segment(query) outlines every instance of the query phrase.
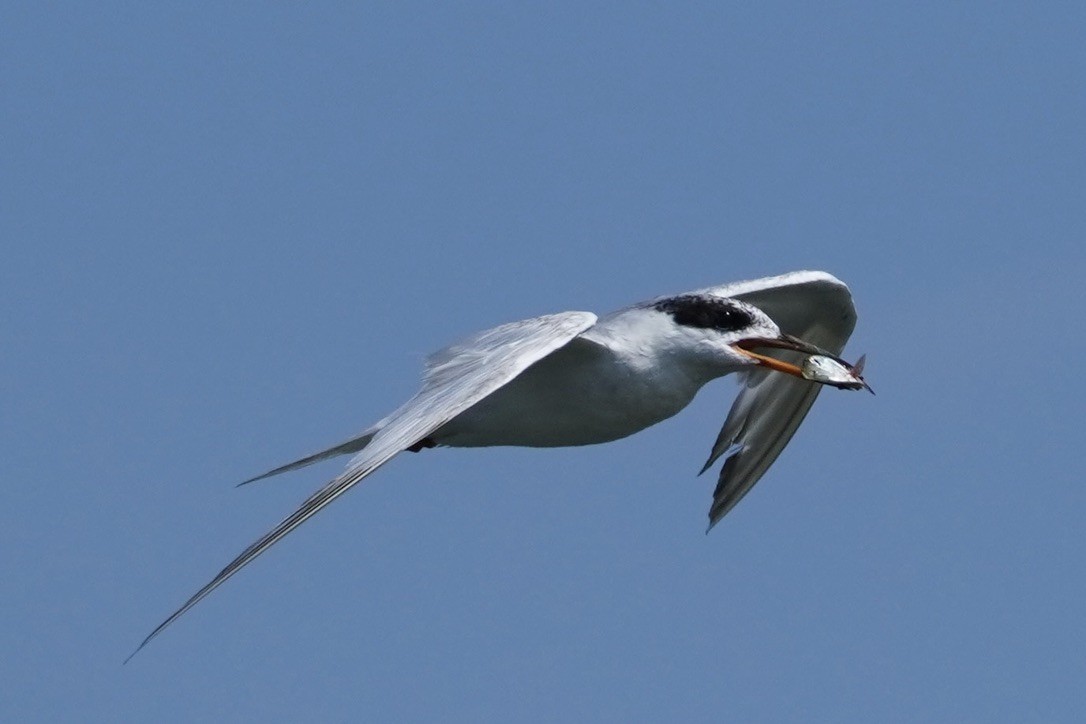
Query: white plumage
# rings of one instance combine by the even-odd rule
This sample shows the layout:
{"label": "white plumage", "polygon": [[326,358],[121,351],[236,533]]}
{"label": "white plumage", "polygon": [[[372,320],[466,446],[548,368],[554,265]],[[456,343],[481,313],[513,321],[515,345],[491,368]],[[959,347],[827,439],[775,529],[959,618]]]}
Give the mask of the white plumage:
{"label": "white plumage", "polygon": [[603,443],[627,436],[680,412],[706,382],[735,371],[742,374],[742,388],[725,421],[702,471],[726,454],[710,511],[710,528],[735,506],[778,456],[810,409],[822,386],[803,378],[796,364],[809,354],[839,355],[857,320],[849,289],[825,272],[804,271],[704,289],[634,305],[600,318],[590,312],[565,312],[507,324],[477,334],[428,357],[420,391],[395,412],[346,442],[275,469],[246,483],[339,455],[355,453],[343,472],[304,501],[300,508],[251,545],[144,639],[137,651],[218,586],[289,532],[403,451],[439,446],[477,447],[503,445],[550,447]]}

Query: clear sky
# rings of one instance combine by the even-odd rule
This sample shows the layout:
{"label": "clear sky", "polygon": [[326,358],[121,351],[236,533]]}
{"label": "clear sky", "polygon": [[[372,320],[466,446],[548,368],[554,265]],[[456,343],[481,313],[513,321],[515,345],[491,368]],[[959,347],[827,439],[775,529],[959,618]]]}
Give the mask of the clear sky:
{"label": "clear sky", "polygon": [[[1086,716],[1083,379],[1086,254],[1086,13],[1079,4],[791,3],[234,4],[6,4],[1,16],[0,253],[0,719],[7,721],[1082,721]],[[714,476],[696,477],[736,391],[730,378],[709,385],[679,417],[616,444],[565,450],[435,450],[401,457],[260,558],[122,667],[121,662],[152,628],[250,542],[340,469],[338,461],[239,490],[233,483],[358,432],[413,393],[424,355],[468,333],[503,322],[571,308],[604,312],[660,294],[803,268],[826,269],[851,284],[860,318],[847,355],[866,353],[875,396],[826,390],[790,446],[753,492],[708,537],[704,533]]]}

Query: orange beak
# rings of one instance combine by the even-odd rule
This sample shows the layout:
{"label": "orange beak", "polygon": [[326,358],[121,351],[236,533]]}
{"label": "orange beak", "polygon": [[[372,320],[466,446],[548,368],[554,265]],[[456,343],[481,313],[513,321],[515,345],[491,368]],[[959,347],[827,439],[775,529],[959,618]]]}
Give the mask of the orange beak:
{"label": "orange beak", "polygon": [[772,357],[754,352],[753,348],[770,348],[785,349],[811,355],[821,355],[829,357],[847,365],[844,361],[812,344],[788,335],[783,335],[779,338],[752,338],[740,340],[731,346],[739,352],[755,360],[761,365],[773,370],[781,372],[805,379],[800,366]]}
{"label": "orange beak", "polygon": [[[759,364],[770,369],[788,374],[799,378],[846,389],[866,389],[874,395],[873,390],[863,378],[864,357],[862,356],[854,366],[841,358],[800,339],[787,335],[776,338],[750,338],[739,341],[732,345],[733,349],[754,360]],[[751,350],[758,347],[784,349],[810,355],[816,355],[832,359],[847,369],[854,378],[849,381],[833,381],[819,380],[805,375],[801,367]]]}

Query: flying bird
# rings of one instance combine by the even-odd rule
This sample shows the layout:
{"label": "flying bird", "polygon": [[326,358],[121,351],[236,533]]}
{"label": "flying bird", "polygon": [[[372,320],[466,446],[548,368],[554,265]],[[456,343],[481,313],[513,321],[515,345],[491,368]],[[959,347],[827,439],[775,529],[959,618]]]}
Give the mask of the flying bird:
{"label": "flying bird", "polygon": [[[824,384],[854,389],[867,386],[859,375],[862,364],[851,366],[838,358],[855,325],[856,314],[848,287],[827,272],[802,271],[713,287],[639,303],[601,317],[589,312],[571,311],[505,324],[477,334],[427,357],[420,391],[396,411],[349,440],[247,480],[246,484],[336,456],[353,454],[344,471],[305,500],[298,509],[243,551],[145,638],[132,656],[187,611],[276,542],[400,453],[436,447],[530,446],[555,447],[598,444],[623,438],[673,416],[689,404],[703,384],[730,373],[739,373],[742,385],[701,472],[725,455],[709,512],[710,528],[729,512],[762,476],[794,434]],[[817,360],[853,375],[847,381],[807,377],[798,362]]]}

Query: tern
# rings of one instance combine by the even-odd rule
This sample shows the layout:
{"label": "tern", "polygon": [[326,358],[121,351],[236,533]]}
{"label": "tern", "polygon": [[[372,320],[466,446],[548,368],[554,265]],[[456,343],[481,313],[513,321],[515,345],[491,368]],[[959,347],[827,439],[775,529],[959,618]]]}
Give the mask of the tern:
{"label": "tern", "polygon": [[802,271],[656,298],[601,317],[589,312],[571,311],[505,324],[477,334],[427,357],[420,391],[396,411],[349,440],[244,481],[243,485],[336,456],[354,454],[343,472],[307,498],[299,508],[243,551],[145,638],[132,656],[205,597],[291,531],[402,452],[437,447],[529,446],[556,447],[604,443],[626,437],[679,413],[706,383],[730,373],[740,373],[742,386],[701,472],[725,455],[709,512],[710,529],[741,500],[779,455],[808,412],[823,385],[806,377],[797,362],[810,354],[835,360],[855,375],[852,382],[831,385],[854,389],[867,386],[859,375],[860,363],[853,367],[838,358],[854,327],[857,317],[847,285],[826,272]]}

